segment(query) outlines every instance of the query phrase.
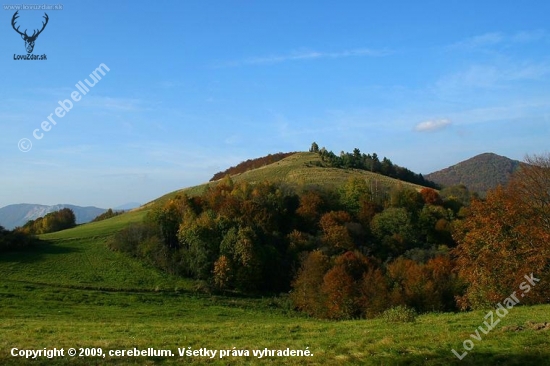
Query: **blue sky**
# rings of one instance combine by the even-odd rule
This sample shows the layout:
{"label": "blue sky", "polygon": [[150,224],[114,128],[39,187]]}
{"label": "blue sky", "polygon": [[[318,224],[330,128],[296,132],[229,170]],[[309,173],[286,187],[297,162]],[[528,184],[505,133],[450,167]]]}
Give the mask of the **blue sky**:
{"label": "blue sky", "polygon": [[[547,1],[501,2],[497,1],[197,1],[124,2],[120,1],[63,1],[63,10],[46,10],[50,21],[35,42],[34,55],[47,54],[47,60],[14,60],[14,55],[26,55],[25,43],[10,25],[14,10],[3,10],[0,21],[2,86],[0,90],[0,207],[13,203],[70,204],[112,207],[133,201],[144,203],[167,192],[206,181],[215,173],[241,161],[270,153],[307,150],[313,141],[337,153],[358,147],[362,152],[374,152],[416,172],[429,173],[486,151],[521,160],[525,154],[547,153],[550,134],[550,32],[548,20],[550,5]],[[111,70],[37,141],[32,134],[76,88],[74,84],[87,78],[102,63]],[[41,27],[43,10],[20,10],[17,22],[21,30]],[[29,152],[20,152],[17,142],[26,137],[34,144]]]}

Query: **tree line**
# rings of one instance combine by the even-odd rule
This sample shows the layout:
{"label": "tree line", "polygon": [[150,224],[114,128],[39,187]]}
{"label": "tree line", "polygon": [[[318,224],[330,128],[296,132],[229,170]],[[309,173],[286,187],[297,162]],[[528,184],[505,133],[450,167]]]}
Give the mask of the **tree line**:
{"label": "tree line", "polygon": [[309,151],[317,153],[320,155],[322,161],[326,166],[340,168],[350,168],[364,170],[384,175],[393,178],[419,185],[436,189],[442,188],[435,183],[426,179],[420,174],[415,173],[408,169],[395,164],[389,159],[385,157],[381,160],[376,153],[370,154],[363,154],[357,147],[351,153],[342,151],[338,156],[333,152],[323,148],[319,149],[318,143],[313,142]]}

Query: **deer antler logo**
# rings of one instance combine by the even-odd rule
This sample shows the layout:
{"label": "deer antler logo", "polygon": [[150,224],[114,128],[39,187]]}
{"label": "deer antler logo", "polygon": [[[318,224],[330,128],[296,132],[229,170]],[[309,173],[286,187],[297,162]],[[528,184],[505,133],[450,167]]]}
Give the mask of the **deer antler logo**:
{"label": "deer antler logo", "polygon": [[46,12],[44,16],[45,20],[43,23],[42,29],[38,30],[34,30],[33,34],[31,36],[27,35],[27,30],[24,32],[19,31],[19,25],[16,29],[16,20],[19,16],[18,15],[18,11],[12,16],[12,26],[15,31],[20,34],[22,38],[25,42],[25,46],[28,54],[32,53],[34,48],[35,42],[39,34],[43,31],[47,24],[49,19],[48,14],[47,16]]}

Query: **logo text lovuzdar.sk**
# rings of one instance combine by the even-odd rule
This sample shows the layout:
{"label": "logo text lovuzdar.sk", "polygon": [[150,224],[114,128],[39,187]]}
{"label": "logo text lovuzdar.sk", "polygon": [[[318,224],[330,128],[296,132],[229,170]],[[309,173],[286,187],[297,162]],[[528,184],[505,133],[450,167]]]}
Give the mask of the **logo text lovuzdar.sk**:
{"label": "logo text lovuzdar.sk", "polygon": [[19,17],[17,10],[12,18],[11,24],[13,28],[21,37],[24,40],[27,53],[27,55],[18,55],[14,54],[14,60],[47,60],[47,54],[38,55],[32,54],[35,46],[36,39],[42,32],[45,28],[48,23],[49,18],[46,12],[43,17],[46,20],[42,22],[42,27],[40,30],[36,29],[34,30],[32,35],[27,35],[27,29],[23,32],[20,31],[20,26],[16,26],[16,22]]}

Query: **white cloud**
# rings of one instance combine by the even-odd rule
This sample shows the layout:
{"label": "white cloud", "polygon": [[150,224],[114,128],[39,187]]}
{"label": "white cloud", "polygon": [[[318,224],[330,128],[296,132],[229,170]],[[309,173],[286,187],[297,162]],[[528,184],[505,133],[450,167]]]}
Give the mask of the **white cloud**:
{"label": "white cloud", "polygon": [[497,89],[505,87],[509,87],[514,83],[526,81],[540,81],[550,75],[550,61],[538,62],[525,61],[521,62],[502,64],[471,65],[465,70],[456,73],[443,76],[435,83],[435,87],[439,94],[444,94],[469,93],[474,89]]}
{"label": "white cloud", "polygon": [[542,96],[523,99],[517,98],[513,100],[500,101],[500,103],[488,106],[475,107],[455,112],[450,112],[449,115],[457,124],[466,125],[480,123],[495,122],[508,120],[516,120],[520,123],[535,120],[549,114],[550,108],[550,100],[547,94]]}
{"label": "white cloud", "polygon": [[448,47],[451,50],[469,51],[487,48],[489,47],[498,45],[511,46],[515,44],[525,43],[541,41],[548,39],[548,34],[543,30],[532,30],[530,31],[521,31],[514,34],[506,34],[499,32],[491,32],[467,38],[453,44]]}
{"label": "white cloud", "polygon": [[450,125],[451,123],[452,122],[448,119],[441,119],[437,120],[429,120],[418,123],[415,127],[416,132],[430,132],[439,130],[444,128]]}
{"label": "white cloud", "polygon": [[243,140],[242,136],[238,134],[233,134],[225,139],[224,142],[228,145],[235,145],[240,144]]}
{"label": "white cloud", "polygon": [[273,55],[258,57],[254,57],[236,61],[234,61],[218,64],[217,67],[233,67],[245,65],[252,65],[273,64],[294,61],[324,59],[332,59],[363,56],[380,57],[389,55],[391,52],[387,50],[377,50],[361,48],[359,49],[354,49],[337,52],[301,51],[283,55]]}
{"label": "white cloud", "polygon": [[147,108],[143,107],[144,102],[138,99],[124,98],[109,97],[99,96],[90,96],[88,97],[83,97],[82,99],[83,103],[82,104],[89,107],[100,109],[115,110],[132,112],[130,111],[141,111]]}
{"label": "white cloud", "polygon": [[459,49],[463,50],[468,49],[473,49],[486,46],[495,45],[503,42],[505,38],[503,34],[498,32],[490,32],[492,33],[487,33],[469,38],[463,40],[453,44],[449,47],[452,49]]}
{"label": "white cloud", "polygon": [[545,39],[549,35],[543,30],[537,30],[533,31],[523,31],[519,32],[512,36],[511,40],[514,42],[518,43],[522,43],[533,42]]}
{"label": "white cloud", "polygon": [[507,76],[509,80],[537,80],[544,77],[550,73],[550,62],[530,63],[524,63],[510,70]]}
{"label": "white cloud", "polygon": [[470,65],[467,69],[456,73],[443,76],[435,84],[437,89],[446,92],[474,88],[492,88],[496,86],[499,79],[501,79],[503,75],[503,71],[498,71],[495,65]]}

